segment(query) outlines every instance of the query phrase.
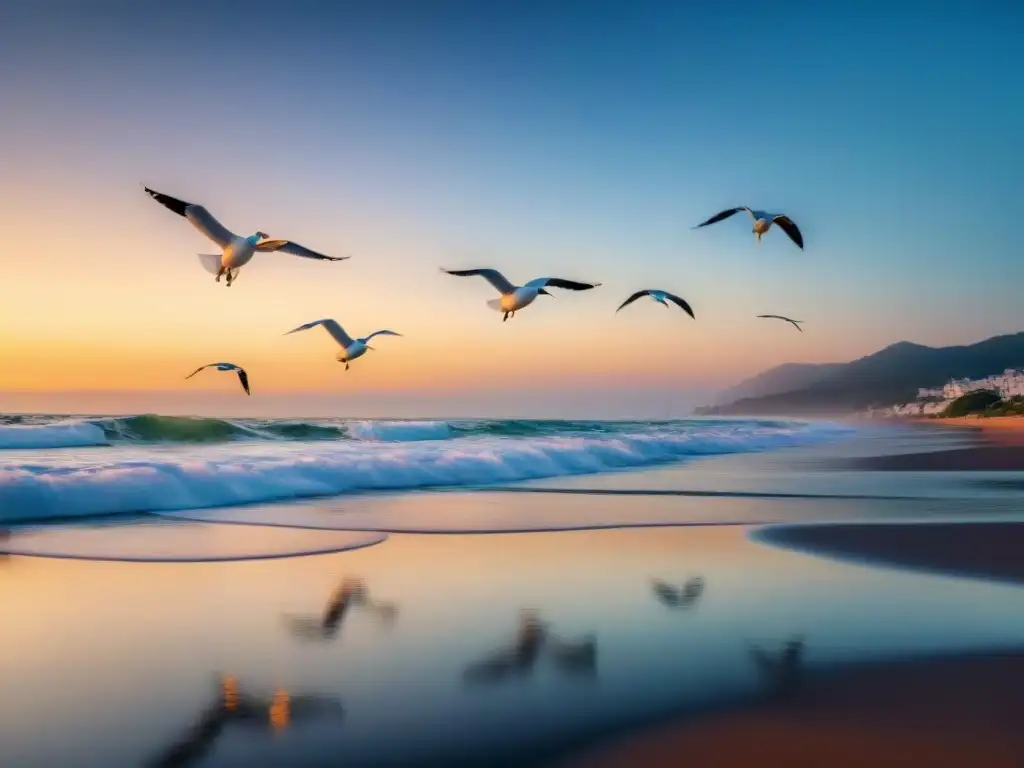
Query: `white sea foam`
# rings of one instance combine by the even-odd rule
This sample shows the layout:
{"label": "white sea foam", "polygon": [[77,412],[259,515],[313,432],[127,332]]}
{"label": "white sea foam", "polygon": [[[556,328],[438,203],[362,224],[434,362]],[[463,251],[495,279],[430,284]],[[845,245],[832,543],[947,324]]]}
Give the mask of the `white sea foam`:
{"label": "white sea foam", "polygon": [[111,458],[90,453],[88,460],[49,455],[26,462],[0,464],[0,520],[154,511],[168,511],[370,491],[500,483],[647,466],[696,456],[756,451],[828,440],[848,430],[831,425],[760,426],[753,422],[704,426],[692,424],[674,429],[655,427],[643,432],[565,437],[519,438],[472,437],[429,442],[381,442],[353,440],[258,445],[230,443],[209,447],[106,449]]}

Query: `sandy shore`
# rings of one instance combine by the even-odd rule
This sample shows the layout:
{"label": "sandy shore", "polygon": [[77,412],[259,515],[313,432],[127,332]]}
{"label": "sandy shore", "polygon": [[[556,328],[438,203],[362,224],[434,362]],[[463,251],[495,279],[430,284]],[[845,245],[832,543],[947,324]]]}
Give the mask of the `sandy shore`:
{"label": "sandy shore", "polygon": [[983,656],[922,660],[857,667],[807,680],[786,700],[760,702],[742,710],[655,727],[589,751],[561,763],[566,768],[623,768],[685,765],[689,768],[724,766],[851,767],[1001,768],[1021,765],[1024,754],[1024,730],[1019,727],[1018,713],[1024,708],[1024,652]]}
{"label": "sandy shore", "polygon": [[931,427],[972,430],[978,437],[978,445],[941,451],[870,457],[856,460],[852,463],[856,469],[880,471],[1024,471],[1024,417],[996,417],[992,418],[921,419],[913,422]]}
{"label": "sandy shore", "polygon": [[995,523],[850,524],[785,526],[765,528],[757,534],[757,539],[781,546],[847,559],[861,560],[957,575],[978,576],[1024,584],[1024,523]]}
{"label": "sandy shore", "polygon": [[970,428],[978,431],[984,440],[991,442],[1007,442],[1018,445],[1024,445],[1024,417],[1014,416],[1005,416],[1001,417],[981,418],[966,417],[935,419],[922,419],[915,422],[938,426]]}
{"label": "sandy shore", "polygon": [[[996,768],[1024,765],[1024,732],[1014,714],[1024,709],[1024,651],[1009,653],[913,660],[856,666],[804,678],[789,696],[770,698],[731,712],[692,717],[644,730],[594,748],[561,763],[566,768],[614,768],[632,766],[749,766],[782,765],[798,768],[817,766],[910,766]],[[939,523],[935,524],[862,524],[783,526],[763,529],[758,535],[762,541],[833,556],[966,575],[984,576],[1024,584],[1024,523]]]}

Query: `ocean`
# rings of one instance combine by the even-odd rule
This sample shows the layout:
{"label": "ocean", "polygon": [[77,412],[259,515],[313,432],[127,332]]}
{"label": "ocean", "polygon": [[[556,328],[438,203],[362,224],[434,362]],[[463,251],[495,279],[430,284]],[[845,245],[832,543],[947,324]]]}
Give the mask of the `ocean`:
{"label": "ocean", "polygon": [[[641,725],[759,701],[770,691],[755,658],[800,641],[808,678],[859,663],[1015,648],[1024,630],[1024,592],[1017,586],[827,557],[774,544],[771,532],[806,523],[1020,520],[1018,473],[886,472],[857,469],[857,457],[954,448],[973,438],[963,430],[780,420],[702,419],[650,422],[579,422],[474,420],[225,420],[142,415],[121,417],[3,417],[0,437],[0,613],[7,617],[0,666],[0,737],[7,765],[206,767],[355,765],[368,766],[546,766],[580,748]],[[532,655],[521,651],[524,629],[540,624],[544,643]],[[363,598],[348,605],[341,596],[355,583]]]}
{"label": "ocean", "polygon": [[815,444],[849,434],[851,428],[834,423],[775,420],[699,419],[617,422],[601,421],[496,420],[223,419],[145,414],[129,416],[0,416],[0,522],[196,509],[371,492],[447,488],[466,488],[663,465],[704,456],[753,452]]}

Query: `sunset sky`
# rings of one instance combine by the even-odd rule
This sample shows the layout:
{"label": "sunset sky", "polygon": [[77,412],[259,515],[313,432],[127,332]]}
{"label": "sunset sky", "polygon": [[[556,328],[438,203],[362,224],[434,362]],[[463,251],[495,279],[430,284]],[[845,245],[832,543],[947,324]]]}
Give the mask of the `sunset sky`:
{"label": "sunset sky", "polygon": [[[677,2],[366,2],[323,4],[200,3],[9,3],[0,12],[0,149],[0,266],[0,411],[182,412],[266,415],[682,415],[717,389],[779,362],[848,360],[903,339],[934,345],[966,343],[1024,327],[1020,222],[1024,212],[1024,11],[964,4],[959,12],[878,15],[851,7],[830,13],[758,13],[740,3],[712,11]],[[246,235],[259,230],[352,260],[321,264],[279,254],[259,254],[229,291],[201,268],[195,254],[212,250],[209,240],[142,193],[141,184],[207,206],[226,226]],[[484,280],[443,276],[440,267],[495,266],[516,283],[547,274],[604,283],[595,291],[542,298],[507,323],[484,303],[495,295]],[[693,224],[736,204],[787,212],[804,230],[804,253],[775,229],[757,246],[744,217],[693,232]],[[323,330],[285,337],[286,330],[320,317],[334,317],[355,336],[390,327],[406,338],[383,338],[346,373]],[[615,314],[625,296],[648,286],[671,290],[691,301],[697,321],[644,301]],[[232,376],[212,373],[183,381],[198,364],[230,359],[250,370],[254,397],[245,399]],[[805,333],[754,316],[776,312],[806,321]]]}

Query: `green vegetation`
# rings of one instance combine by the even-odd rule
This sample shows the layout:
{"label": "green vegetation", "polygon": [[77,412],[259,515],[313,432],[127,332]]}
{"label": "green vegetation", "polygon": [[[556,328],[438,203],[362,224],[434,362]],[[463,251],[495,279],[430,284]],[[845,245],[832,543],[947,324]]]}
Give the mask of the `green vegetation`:
{"label": "green vegetation", "polygon": [[953,400],[942,412],[940,416],[946,418],[962,417],[967,415],[987,413],[989,409],[1002,404],[1002,400],[997,391],[980,389],[969,392]]}
{"label": "green vegetation", "polygon": [[1006,400],[995,403],[986,408],[982,416],[1024,416],[1024,396],[1016,395]]}

